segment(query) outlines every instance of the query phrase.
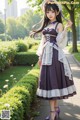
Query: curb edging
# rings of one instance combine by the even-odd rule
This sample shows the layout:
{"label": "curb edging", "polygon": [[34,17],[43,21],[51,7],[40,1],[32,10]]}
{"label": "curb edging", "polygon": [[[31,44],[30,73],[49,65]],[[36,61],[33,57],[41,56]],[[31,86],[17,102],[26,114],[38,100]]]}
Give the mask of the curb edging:
{"label": "curb edging", "polygon": [[75,58],[73,54],[72,55],[72,56],[74,60],[77,64],[80,68],[80,62]]}

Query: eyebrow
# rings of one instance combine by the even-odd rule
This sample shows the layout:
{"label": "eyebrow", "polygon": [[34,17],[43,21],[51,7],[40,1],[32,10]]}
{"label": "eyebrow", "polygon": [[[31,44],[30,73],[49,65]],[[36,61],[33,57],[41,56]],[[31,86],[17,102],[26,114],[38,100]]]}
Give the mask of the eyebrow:
{"label": "eyebrow", "polygon": [[47,10],[47,12],[51,11],[55,11],[53,10]]}

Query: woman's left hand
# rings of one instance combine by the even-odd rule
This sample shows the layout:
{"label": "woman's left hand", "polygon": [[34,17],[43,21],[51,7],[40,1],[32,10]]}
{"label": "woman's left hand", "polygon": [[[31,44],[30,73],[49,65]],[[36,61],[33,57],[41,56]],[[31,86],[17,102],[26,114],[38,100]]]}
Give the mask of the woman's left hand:
{"label": "woman's left hand", "polygon": [[65,28],[67,28],[71,27],[73,23],[72,22],[71,20],[68,20],[67,24],[66,24]]}

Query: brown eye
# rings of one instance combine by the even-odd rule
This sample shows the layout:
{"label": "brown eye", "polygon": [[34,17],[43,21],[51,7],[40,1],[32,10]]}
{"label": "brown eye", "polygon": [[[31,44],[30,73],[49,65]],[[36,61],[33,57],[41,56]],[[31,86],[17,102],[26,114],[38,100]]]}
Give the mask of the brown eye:
{"label": "brown eye", "polygon": [[48,13],[49,13],[49,11],[45,12]]}

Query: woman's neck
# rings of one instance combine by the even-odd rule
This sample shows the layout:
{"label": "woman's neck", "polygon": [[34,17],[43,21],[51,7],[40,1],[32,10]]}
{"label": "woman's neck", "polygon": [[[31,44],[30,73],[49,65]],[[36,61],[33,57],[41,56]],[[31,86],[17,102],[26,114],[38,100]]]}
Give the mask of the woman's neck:
{"label": "woman's neck", "polygon": [[54,24],[58,21],[56,19],[54,20],[49,22],[49,24]]}
{"label": "woman's neck", "polygon": [[54,22],[58,20],[55,19],[54,20],[50,20],[50,22]]}

